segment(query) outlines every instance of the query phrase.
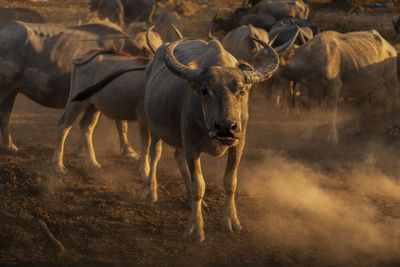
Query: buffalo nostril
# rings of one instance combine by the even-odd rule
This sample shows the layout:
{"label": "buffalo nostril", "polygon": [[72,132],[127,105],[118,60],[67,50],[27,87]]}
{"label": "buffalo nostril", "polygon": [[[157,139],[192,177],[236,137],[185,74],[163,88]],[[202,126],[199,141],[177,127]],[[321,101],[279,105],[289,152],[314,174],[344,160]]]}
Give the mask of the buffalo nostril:
{"label": "buffalo nostril", "polygon": [[233,123],[231,126],[231,130],[233,130],[233,131],[237,129],[237,123]]}
{"label": "buffalo nostril", "polygon": [[216,130],[220,130],[221,128],[221,126],[215,122],[214,125],[214,126]]}

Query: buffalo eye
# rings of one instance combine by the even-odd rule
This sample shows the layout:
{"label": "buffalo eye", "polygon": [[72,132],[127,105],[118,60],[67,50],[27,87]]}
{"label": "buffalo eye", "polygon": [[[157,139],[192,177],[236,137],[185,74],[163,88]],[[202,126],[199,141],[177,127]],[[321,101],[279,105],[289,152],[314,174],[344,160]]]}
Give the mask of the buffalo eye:
{"label": "buffalo eye", "polygon": [[208,90],[206,89],[201,89],[200,91],[200,95],[203,96],[209,96],[210,94]]}
{"label": "buffalo eye", "polygon": [[246,93],[246,91],[244,90],[239,90],[238,95],[239,96],[244,96]]}

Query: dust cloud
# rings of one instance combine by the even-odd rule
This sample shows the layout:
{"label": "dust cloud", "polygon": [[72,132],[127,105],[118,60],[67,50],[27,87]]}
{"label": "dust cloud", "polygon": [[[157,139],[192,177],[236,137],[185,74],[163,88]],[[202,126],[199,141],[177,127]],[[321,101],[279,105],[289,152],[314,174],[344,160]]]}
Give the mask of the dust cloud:
{"label": "dust cloud", "polygon": [[381,161],[379,153],[371,151],[361,162],[348,164],[331,171],[325,172],[306,165],[298,160],[291,159],[287,155],[267,149],[264,159],[256,166],[243,168],[241,177],[246,177],[239,186],[244,194],[255,199],[260,213],[252,219],[254,224],[256,234],[261,235],[269,243],[281,250],[294,250],[297,258],[318,264],[336,265],[341,264],[352,265],[374,265],[387,263],[400,260],[400,187],[400,183],[394,173],[398,173],[399,169],[394,163],[391,170],[387,172],[387,162]]}

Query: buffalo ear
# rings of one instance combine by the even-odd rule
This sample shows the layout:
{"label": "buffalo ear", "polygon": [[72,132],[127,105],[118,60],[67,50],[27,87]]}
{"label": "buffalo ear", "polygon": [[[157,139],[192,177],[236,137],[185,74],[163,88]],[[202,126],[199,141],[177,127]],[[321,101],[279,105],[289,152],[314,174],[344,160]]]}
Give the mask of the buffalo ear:
{"label": "buffalo ear", "polygon": [[[201,85],[200,80],[189,80],[187,79],[186,81],[194,91],[196,94],[198,93],[200,89],[199,89]],[[198,61],[196,60],[192,60],[186,65],[192,69],[199,69]]]}
{"label": "buffalo ear", "polygon": [[298,48],[295,48],[291,49],[285,50],[279,53],[280,58],[282,62],[284,62],[290,59],[298,50]]}
{"label": "buffalo ear", "polygon": [[244,71],[253,71],[254,69],[250,64],[244,61],[240,60],[239,60],[236,65],[237,68]]}

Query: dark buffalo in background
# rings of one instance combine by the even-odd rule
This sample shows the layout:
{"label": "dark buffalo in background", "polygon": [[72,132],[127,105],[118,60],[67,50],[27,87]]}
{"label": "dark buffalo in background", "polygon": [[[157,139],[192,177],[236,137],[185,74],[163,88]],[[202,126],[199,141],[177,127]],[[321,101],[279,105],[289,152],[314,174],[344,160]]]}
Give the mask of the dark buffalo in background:
{"label": "dark buffalo in background", "polygon": [[150,23],[155,9],[155,4],[153,0],[91,0],[89,3],[89,8],[91,12],[97,12],[98,18],[103,19],[107,18],[112,22],[120,24],[128,24],[132,23],[136,21],[141,22],[145,22]]}
{"label": "dark buffalo in background", "polygon": [[23,8],[0,8],[0,28],[2,28],[6,26],[15,20],[37,23],[41,23],[45,22],[45,21],[41,15],[35,11],[29,9]]}

